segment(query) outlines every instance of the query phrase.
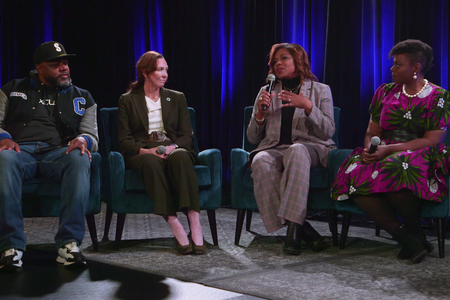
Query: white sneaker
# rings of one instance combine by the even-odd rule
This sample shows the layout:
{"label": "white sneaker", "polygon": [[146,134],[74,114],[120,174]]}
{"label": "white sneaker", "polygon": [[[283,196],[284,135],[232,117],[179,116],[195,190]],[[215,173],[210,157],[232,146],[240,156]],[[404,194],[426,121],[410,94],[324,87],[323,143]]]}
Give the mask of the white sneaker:
{"label": "white sneaker", "polygon": [[23,263],[22,263],[21,259],[23,255],[23,251],[22,250],[12,249],[14,248],[2,252],[0,262],[0,271],[4,270],[5,271],[12,271],[21,268]]}
{"label": "white sneaker", "polygon": [[62,247],[58,249],[58,253],[59,255],[56,260],[57,262],[65,265],[66,266],[79,266],[86,265],[86,262],[85,258],[81,252],[76,242],[71,242]]}

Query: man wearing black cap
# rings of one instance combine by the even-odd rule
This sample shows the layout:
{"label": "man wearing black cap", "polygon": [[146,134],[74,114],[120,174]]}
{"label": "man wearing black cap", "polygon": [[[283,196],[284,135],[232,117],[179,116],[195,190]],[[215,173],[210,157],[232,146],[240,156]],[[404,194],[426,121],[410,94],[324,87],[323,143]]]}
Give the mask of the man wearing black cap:
{"label": "man wearing black cap", "polygon": [[60,43],[52,41],[41,44],[35,51],[33,57],[35,68],[27,78],[13,80],[2,87],[0,93],[0,270],[14,270],[22,266],[22,257],[26,244],[21,205],[22,182],[38,174],[61,182],[61,206],[59,227],[55,239],[58,250],[57,262],[68,266],[85,265],[86,261],[79,248],[85,233],[85,212],[90,190],[90,171],[91,151],[98,151],[97,119],[96,114],[97,106],[89,92],[72,85],[67,58],[74,54],[68,54]]}

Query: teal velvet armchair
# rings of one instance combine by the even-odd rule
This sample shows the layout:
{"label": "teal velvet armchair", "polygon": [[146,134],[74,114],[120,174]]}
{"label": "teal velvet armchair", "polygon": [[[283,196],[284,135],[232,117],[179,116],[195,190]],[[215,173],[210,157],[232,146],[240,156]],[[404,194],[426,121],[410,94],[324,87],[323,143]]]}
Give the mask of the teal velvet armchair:
{"label": "teal velvet armchair", "polygon": [[[238,210],[235,237],[235,245],[239,245],[245,214],[247,214],[246,231],[250,231],[252,212],[258,209],[253,190],[253,180],[251,177],[251,172],[247,164],[249,153],[256,148],[256,145],[251,144],[246,137],[246,132],[252,113],[253,107],[249,106],[244,108],[244,120],[242,148],[234,148],[231,152],[231,206]],[[310,189],[308,201],[308,209],[317,210],[326,210],[334,246],[338,244],[336,215],[335,206],[335,201],[330,198],[330,189],[336,174],[331,166],[335,165],[334,154],[335,149],[329,153],[328,168],[319,167],[311,169],[310,178]],[[335,133],[332,138],[338,148],[339,146],[339,129],[340,109],[336,106],[334,109],[335,129]]]}
{"label": "teal velvet armchair", "polygon": [[[60,213],[60,196],[61,184],[51,179],[35,177],[24,182],[22,188],[22,212],[24,217],[59,217]],[[100,212],[101,206],[101,174],[101,157],[99,153],[92,153],[90,188],[89,200],[86,212],[86,218],[94,250],[98,251],[98,241],[94,215]]]}
{"label": "teal velvet armchair", "polygon": [[[136,170],[129,170],[125,169],[125,163],[123,158],[119,151],[117,132],[117,114],[118,110],[115,106],[114,108],[101,108],[100,113],[101,126],[100,129],[100,151],[104,160],[102,172],[103,180],[102,190],[103,198],[107,205],[107,214],[105,224],[105,230],[103,240],[108,240],[108,236],[112,214],[114,212],[118,214],[116,233],[116,248],[119,248],[123,230],[126,214],[131,213],[152,213],[154,210],[153,202],[146,192],[144,184]],[[215,209],[219,208],[222,204],[222,159],[221,152],[217,149],[209,149],[199,152],[197,162],[194,168],[198,178],[201,209],[206,209],[207,213],[214,245],[218,245],[217,229],[216,224]],[[189,111],[191,123],[194,133],[194,145],[198,152],[195,110],[189,107]]]}

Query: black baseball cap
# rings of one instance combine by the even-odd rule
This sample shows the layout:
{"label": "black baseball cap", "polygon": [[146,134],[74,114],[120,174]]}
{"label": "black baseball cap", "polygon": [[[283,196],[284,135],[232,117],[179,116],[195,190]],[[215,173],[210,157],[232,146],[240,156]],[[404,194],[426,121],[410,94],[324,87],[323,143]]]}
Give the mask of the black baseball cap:
{"label": "black baseball cap", "polygon": [[43,43],[34,51],[33,60],[34,64],[37,65],[47,61],[60,58],[67,57],[75,56],[75,54],[67,54],[63,45],[55,41],[51,41]]}

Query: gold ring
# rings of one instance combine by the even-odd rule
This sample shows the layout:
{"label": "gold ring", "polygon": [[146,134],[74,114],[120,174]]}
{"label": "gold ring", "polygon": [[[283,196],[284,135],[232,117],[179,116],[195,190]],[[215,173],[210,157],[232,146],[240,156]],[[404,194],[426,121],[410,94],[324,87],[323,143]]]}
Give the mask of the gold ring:
{"label": "gold ring", "polygon": [[263,96],[259,97],[258,101],[262,101],[262,97]]}

